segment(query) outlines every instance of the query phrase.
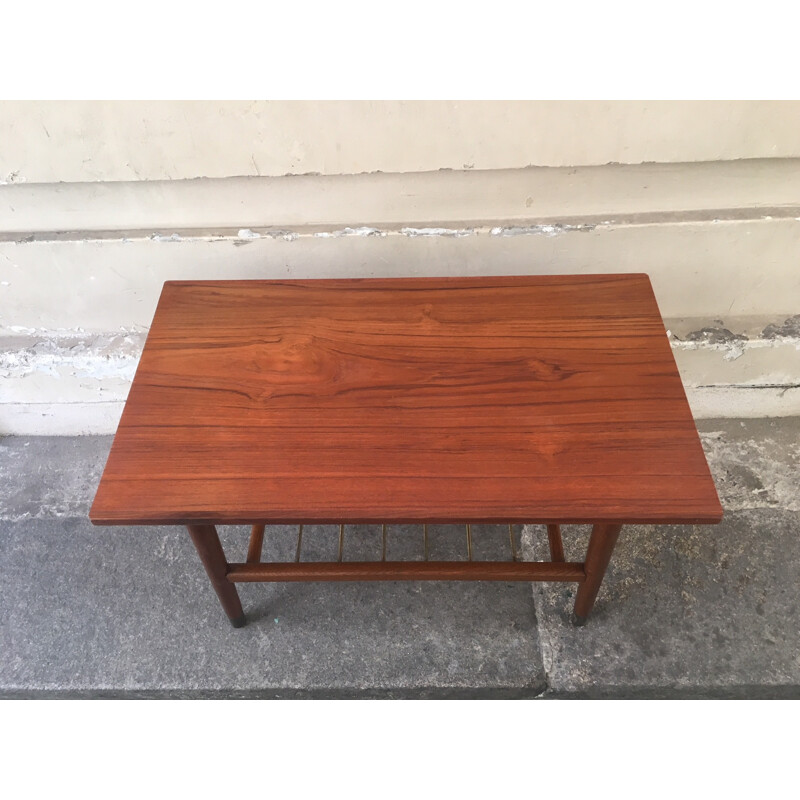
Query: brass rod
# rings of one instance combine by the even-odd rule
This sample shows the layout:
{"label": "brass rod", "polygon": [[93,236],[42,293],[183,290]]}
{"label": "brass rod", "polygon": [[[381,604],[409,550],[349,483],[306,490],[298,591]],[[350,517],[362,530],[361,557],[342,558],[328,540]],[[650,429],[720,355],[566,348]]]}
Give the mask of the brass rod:
{"label": "brass rod", "polygon": [[303,530],[303,524],[299,524],[299,529],[297,545],[295,560],[295,562],[300,562],[301,549]]}
{"label": "brass rod", "polygon": [[509,532],[509,536],[511,548],[512,556],[512,561],[517,562],[517,554],[515,542],[513,532],[513,528],[510,522],[508,526]]}
{"label": "brass rod", "polygon": [[467,546],[468,552],[468,560],[472,562],[472,545],[471,528],[471,524],[467,523],[466,526]]}
{"label": "brass rod", "polygon": [[344,524],[339,524],[339,539],[338,556],[337,561],[340,562],[343,560],[343,554],[344,532]]}
{"label": "brass rod", "polygon": [[424,560],[428,561],[429,559],[428,530],[426,529],[428,528],[427,524],[423,524],[424,548]]}
{"label": "brass rod", "polygon": [[387,527],[385,523],[382,526],[382,556],[381,560],[385,562],[386,561],[387,547]]}

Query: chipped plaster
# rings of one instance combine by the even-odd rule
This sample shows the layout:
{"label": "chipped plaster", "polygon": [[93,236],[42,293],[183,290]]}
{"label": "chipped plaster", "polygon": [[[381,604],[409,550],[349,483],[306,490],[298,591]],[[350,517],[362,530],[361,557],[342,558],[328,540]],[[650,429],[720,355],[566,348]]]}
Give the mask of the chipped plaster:
{"label": "chipped plaster", "polygon": [[[145,339],[144,332],[124,332],[86,337],[77,332],[26,336],[17,338],[7,337],[0,340],[4,344],[0,354],[0,377],[21,379],[37,373],[59,379],[68,376],[102,381],[111,378],[126,382],[132,381]],[[5,392],[0,391],[0,403]]]}
{"label": "chipped plaster", "polygon": [[780,323],[770,323],[762,328],[760,333],[749,335],[743,332],[733,332],[719,321],[715,324],[692,330],[681,336],[670,330],[666,330],[672,347],[675,351],[712,351],[722,353],[724,361],[736,361],[748,352],[768,348],[793,348],[800,352],[800,315],[792,315]]}

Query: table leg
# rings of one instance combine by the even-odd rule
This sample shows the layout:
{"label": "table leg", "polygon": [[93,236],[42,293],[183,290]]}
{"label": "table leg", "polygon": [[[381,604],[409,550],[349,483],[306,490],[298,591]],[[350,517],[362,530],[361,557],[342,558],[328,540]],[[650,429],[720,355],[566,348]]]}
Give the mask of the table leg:
{"label": "table leg", "polygon": [[560,531],[560,526],[557,524],[548,524],[547,527],[549,545],[551,556],[551,561],[556,562],[564,562],[565,560],[563,548],[563,544]]}
{"label": "table leg", "polygon": [[592,530],[584,566],[586,578],[579,586],[575,603],[573,620],[576,625],[583,625],[592,609],[618,537],[623,525],[595,524]]}
{"label": "table leg", "polygon": [[195,547],[221,603],[233,626],[237,628],[242,627],[246,621],[236,587],[227,578],[228,564],[216,530],[215,525],[188,525],[187,527]]}

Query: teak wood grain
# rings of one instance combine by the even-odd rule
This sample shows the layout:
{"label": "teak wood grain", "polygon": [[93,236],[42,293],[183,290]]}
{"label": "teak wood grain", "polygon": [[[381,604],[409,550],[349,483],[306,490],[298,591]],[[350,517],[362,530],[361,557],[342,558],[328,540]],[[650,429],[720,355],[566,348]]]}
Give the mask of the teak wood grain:
{"label": "teak wood grain", "polygon": [[647,275],[609,275],[346,280],[166,282],[90,516],[95,524],[465,522],[713,523],[723,515]]}

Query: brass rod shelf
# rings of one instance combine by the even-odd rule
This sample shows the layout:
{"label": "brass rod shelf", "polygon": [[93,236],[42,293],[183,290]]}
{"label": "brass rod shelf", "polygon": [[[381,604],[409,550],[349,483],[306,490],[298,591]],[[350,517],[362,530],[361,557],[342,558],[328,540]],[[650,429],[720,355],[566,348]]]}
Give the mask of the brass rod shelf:
{"label": "brass rod shelf", "polygon": [[[246,560],[248,564],[255,564],[260,563],[266,524],[258,523],[252,526],[251,536]],[[564,561],[563,550],[560,539],[559,525],[548,525],[552,561]],[[338,526],[338,539],[337,562],[342,563],[344,556],[345,524],[341,522]],[[473,558],[473,541],[471,523],[466,523],[466,546],[467,560],[471,562]],[[511,558],[512,563],[519,561],[513,530],[513,524],[509,523],[508,527]],[[381,560],[386,563],[387,553],[387,523],[382,523],[381,528]],[[298,525],[298,531],[295,558],[295,563],[301,563],[301,552],[302,548],[304,523]],[[429,561],[430,552],[429,545],[428,524],[422,524],[424,555],[424,561]]]}

